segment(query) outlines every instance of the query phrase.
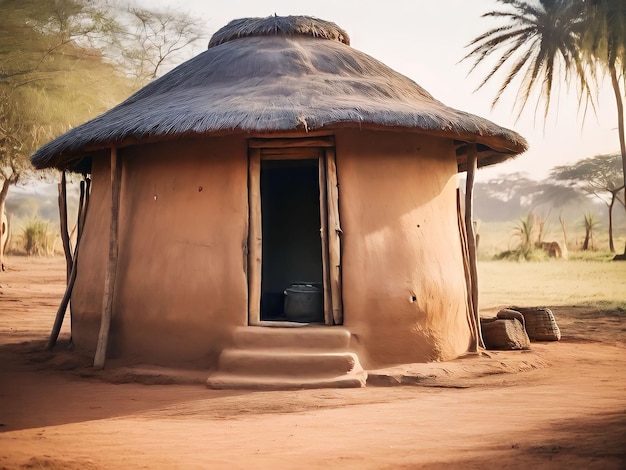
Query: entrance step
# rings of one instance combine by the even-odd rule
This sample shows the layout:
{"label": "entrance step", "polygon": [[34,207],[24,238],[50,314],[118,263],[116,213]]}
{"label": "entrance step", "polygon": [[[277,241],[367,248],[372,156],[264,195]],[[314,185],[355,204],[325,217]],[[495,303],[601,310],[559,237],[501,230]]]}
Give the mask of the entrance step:
{"label": "entrance step", "polygon": [[244,375],[277,375],[296,376],[303,373],[310,375],[329,374],[334,376],[351,372],[356,367],[360,367],[358,357],[352,352],[333,352],[321,351],[309,352],[305,350],[255,349],[224,349],[219,358],[219,370],[224,372],[237,373]]}
{"label": "entrance step", "polygon": [[368,375],[361,366],[357,355],[349,349],[351,335],[347,329],[342,327],[316,327],[286,328],[249,326],[236,329],[233,337],[234,347],[222,350],[218,363],[218,369],[207,380],[207,387],[219,389],[256,389],[279,390],[310,388],[329,388],[364,387]]}
{"label": "entrance step", "polygon": [[233,338],[235,347],[243,349],[293,348],[323,350],[347,350],[350,345],[350,333],[346,328],[321,326],[289,328],[247,326],[249,327],[238,327],[234,332]]}
{"label": "entrance step", "polygon": [[245,376],[220,372],[216,372],[210,376],[207,382],[207,386],[212,389],[223,389],[230,390],[234,389],[257,390],[290,390],[309,389],[332,388],[357,388],[364,387],[366,382],[367,377],[365,373],[350,375],[344,375],[336,377],[297,377],[275,376]]}

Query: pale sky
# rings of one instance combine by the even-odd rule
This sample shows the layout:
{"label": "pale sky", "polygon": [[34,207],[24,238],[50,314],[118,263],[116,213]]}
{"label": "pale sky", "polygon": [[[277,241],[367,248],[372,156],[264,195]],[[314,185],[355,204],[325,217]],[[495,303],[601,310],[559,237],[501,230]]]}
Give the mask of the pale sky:
{"label": "pale sky", "polygon": [[479,171],[476,179],[484,181],[502,174],[522,171],[537,179],[545,178],[552,167],[569,163],[598,154],[619,152],[615,98],[607,77],[598,97],[599,104],[597,116],[590,111],[583,124],[575,88],[568,92],[563,82],[560,93],[554,95],[553,107],[547,121],[543,121],[543,107],[534,118],[534,100],[530,102],[518,121],[513,108],[515,88],[506,94],[493,111],[490,104],[502,81],[498,80],[473,93],[483,77],[480,72],[467,76],[471,62],[457,63],[466,53],[465,45],[496,23],[492,20],[480,18],[481,14],[493,9],[501,9],[501,5],[494,0],[281,0],[136,0],[138,4],[156,8],[166,7],[188,12],[205,20],[207,29],[206,44],[213,33],[232,19],[273,15],[308,15],[334,22],[347,31],[351,39],[351,46],[374,57],[399,72],[409,77],[446,105],[484,117],[502,126],[516,131],[529,141],[530,150],[514,160]]}

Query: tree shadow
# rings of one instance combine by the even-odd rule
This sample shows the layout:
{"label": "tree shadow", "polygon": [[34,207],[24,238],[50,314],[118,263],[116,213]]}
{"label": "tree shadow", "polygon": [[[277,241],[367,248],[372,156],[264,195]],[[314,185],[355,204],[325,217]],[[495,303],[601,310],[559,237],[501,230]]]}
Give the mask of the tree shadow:
{"label": "tree shadow", "polygon": [[[416,462],[392,467],[396,469],[439,469],[443,468],[470,469],[497,468],[501,469],[536,468],[590,468],[605,469],[610,468],[621,469],[626,468],[626,411],[620,410],[600,413],[551,422],[544,427],[536,430],[526,430],[522,433],[509,435],[497,436],[497,442],[486,443],[482,449],[472,449],[473,456],[469,456],[465,459],[446,460],[424,463]],[[475,458],[477,452],[481,455]]]}

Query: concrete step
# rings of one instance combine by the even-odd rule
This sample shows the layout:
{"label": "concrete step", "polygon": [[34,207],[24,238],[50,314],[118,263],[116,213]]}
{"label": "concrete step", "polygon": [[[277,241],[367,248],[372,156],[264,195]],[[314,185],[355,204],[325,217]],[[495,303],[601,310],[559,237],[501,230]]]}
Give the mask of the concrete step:
{"label": "concrete step", "polygon": [[307,389],[330,388],[359,388],[365,386],[367,378],[367,373],[363,371],[352,374],[344,374],[339,376],[329,377],[323,376],[319,377],[267,376],[248,376],[217,371],[209,376],[206,383],[208,388],[215,389],[236,389],[259,390],[288,390]]}
{"label": "concrete step", "polygon": [[324,350],[345,350],[349,348],[350,342],[350,332],[344,327],[314,326],[295,328],[250,326],[236,328],[233,337],[235,347],[243,349],[269,349],[274,348]]}
{"label": "concrete step", "polygon": [[341,375],[349,372],[362,370],[357,355],[347,351],[313,351],[301,349],[245,349],[227,348],[221,352],[218,365],[218,371],[247,375],[260,376],[258,375],[275,376],[279,375],[288,376],[316,376],[320,375],[333,376]]}

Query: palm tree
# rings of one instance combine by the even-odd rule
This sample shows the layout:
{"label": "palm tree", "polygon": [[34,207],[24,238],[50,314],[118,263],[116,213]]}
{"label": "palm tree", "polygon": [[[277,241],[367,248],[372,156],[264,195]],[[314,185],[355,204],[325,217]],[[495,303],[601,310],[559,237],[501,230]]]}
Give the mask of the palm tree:
{"label": "palm tree", "polygon": [[534,214],[530,213],[525,217],[520,218],[513,229],[512,238],[517,243],[514,252],[520,259],[529,259],[535,244],[534,240],[535,236],[535,219]]}
{"label": "palm tree", "polygon": [[626,202],[626,144],[624,122],[623,92],[620,88],[620,77],[625,89],[626,87],[626,2],[622,0],[584,0],[580,6],[580,14],[585,20],[585,26],[580,39],[580,48],[592,66],[600,66],[610,77],[613,90],[615,95],[618,117],[618,130],[622,160],[624,182],[625,200]]}
{"label": "palm tree", "polygon": [[598,72],[608,73],[615,94],[618,117],[618,130],[622,159],[624,182],[626,186],[626,143],[624,133],[623,87],[626,88],[626,0],[496,0],[508,8],[502,11],[490,11],[482,16],[508,20],[505,24],[494,28],[479,36],[467,45],[472,49],[463,59],[474,59],[470,73],[491,54],[501,52],[499,58],[477,89],[482,87],[496,75],[506,64],[510,64],[510,68],[491,105],[497,105],[503,92],[520,76],[521,83],[515,100],[519,107],[518,118],[525,107],[532,92],[539,87],[538,104],[544,100],[544,118],[548,114],[554,84],[558,85],[563,77],[568,84],[575,77],[580,94],[580,104],[590,104],[595,109],[592,88],[596,88]]}
{"label": "palm tree", "polygon": [[538,103],[544,100],[544,117],[548,114],[554,85],[559,83],[562,75],[569,84],[573,74],[578,80],[578,85],[586,99],[592,100],[593,96],[589,86],[590,82],[580,48],[580,40],[583,24],[578,8],[572,8],[572,0],[542,0],[538,2],[519,0],[497,0],[510,8],[506,11],[490,11],[481,16],[508,20],[506,24],[494,28],[479,36],[467,45],[473,49],[462,59],[475,59],[470,74],[488,57],[501,50],[500,57],[476,90],[481,88],[495,76],[506,64],[510,64],[510,69],[492,102],[492,107],[497,104],[505,90],[520,76],[521,84],[515,100],[519,106],[518,117],[524,109],[532,92],[539,87]]}

